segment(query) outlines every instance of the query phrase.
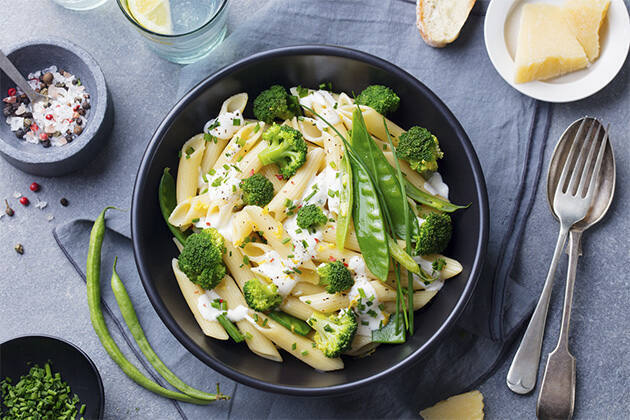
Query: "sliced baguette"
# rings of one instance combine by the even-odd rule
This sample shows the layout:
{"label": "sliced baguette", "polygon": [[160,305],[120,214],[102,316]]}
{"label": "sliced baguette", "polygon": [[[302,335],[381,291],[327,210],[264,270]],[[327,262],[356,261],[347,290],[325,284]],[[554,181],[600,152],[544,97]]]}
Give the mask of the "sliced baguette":
{"label": "sliced baguette", "polygon": [[417,26],[424,41],[432,47],[441,48],[454,41],[458,36],[476,0],[417,0],[416,16],[417,18]]}

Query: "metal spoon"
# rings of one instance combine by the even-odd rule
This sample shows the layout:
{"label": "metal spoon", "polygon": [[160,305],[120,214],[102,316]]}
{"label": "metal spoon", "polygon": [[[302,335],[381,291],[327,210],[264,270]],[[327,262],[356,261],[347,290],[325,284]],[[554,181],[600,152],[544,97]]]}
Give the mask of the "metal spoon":
{"label": "metal spoon", "polygon": [[48,97],[37,92],[33,89],[27,81],[4,53],[0,50],[0,68],[20,89],[20,90],[26,94],[32,104],[39,101],[48,100]]}
{"label": "metal spoon", "polygon": [[[611,143],[608,141],[603,160],[597,188],[593,202],[585,218],[574,225],[570,233],[569,246],[567,250],[569,258],[562,322],[559,340],[555,349],[549,354],[540,392],[537,404],[537,417],[541,419],[567,419],[572,417],[574,408],[576,375],[575,358],[569,351],[568,342],[571,310],[578,257],[582,255],[581,244],[581,236],[584,231],[602,219],[606,213],[613,199],[616,179],[615,161]],[[560,172],[559,166],[569,150],[567,139],[578,129],[580,119],[567,129],[556,146],[552,158],[547,185],[547,193],[552,213],[557,218],[552,205]]]}
{"label": "metal spoon", "polygon": [[568,153],[558,166],[559,175],[553,202],[554,210],[560,221],[560,228],[554,252],[542,291],[535,309],[512,362],[506,380],[507,385],[514,393],[525,394],[530,392],[535,388],[540,362],[540,357],[546,321],[557,265],[565,246],[567,237],[571,228],[586,217],[594,200],[598,177],[591,175],[600,173],[607,142],[599,142],[600,132],[605,131],[599,122],[585,117],[581,119],[577,131],[566,140],[570,145]]}

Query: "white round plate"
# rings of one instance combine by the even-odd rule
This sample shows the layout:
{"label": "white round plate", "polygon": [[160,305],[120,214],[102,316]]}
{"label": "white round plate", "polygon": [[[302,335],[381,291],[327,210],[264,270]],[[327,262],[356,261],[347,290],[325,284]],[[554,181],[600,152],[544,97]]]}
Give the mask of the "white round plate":
{"label": "white round plate", "polygon": [[600,31],[600,56],[587,68],[545,81],[535,81],[519,84],[514,83],[515,64],[514,59],[521,12],[523,4],[533,2],[542,2],[561,5],[565,0],[492,0],[487,9],[484,27],[485,46],[495,68],[505,81],[523,94],[539,100],[558,103],[577,101],[594,94],[606,86],[616,75],[624,65],[630,45],[630,21],[624,0],[611,0],[607,16]]}

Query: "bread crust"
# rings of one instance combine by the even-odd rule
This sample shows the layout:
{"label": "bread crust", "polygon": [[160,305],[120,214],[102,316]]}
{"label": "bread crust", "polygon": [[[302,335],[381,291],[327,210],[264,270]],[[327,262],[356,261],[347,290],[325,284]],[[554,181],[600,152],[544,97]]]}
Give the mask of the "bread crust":
{"label": "bread crust", "polygon": [[[461,26],[453,38],[449,40],[443,41],[435,40],[429,35],[428,31],[425,27],[425,17],[424,8],[426,0],[417,0],[416,5],[416,24],[419,30],[421,36],[425,43],[430,46],[436,48],[442,48],[449,44],[457,39],[461,30]],[[468,0],[466,4],[468,9],[467,16],[463,24],[465,24],[476,1],[477,0]]]}

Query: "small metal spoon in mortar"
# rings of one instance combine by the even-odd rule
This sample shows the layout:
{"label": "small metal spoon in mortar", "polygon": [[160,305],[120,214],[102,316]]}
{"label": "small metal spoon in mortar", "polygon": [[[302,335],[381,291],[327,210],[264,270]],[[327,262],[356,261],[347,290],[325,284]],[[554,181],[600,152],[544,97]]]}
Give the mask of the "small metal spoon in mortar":
{"label": "small metal spoon in mortar", "polygon": [[[613,199],[616,179],[615,161],[611,142],[609,137],[605,152],[598,184],[593,202],[585,218],[572,227],[567,251],[569,259],[562,320],[560,335],[556,348],[549,354],[537,404],[537,418],[542,419],[571,419],[574,410],[576,374],[575,357],[570,353],[568,345],[570,317],[578,258],[582,254],[581,245],[581,236],[584,231],[602,219],[606,213]],[[552,156],[547,184],[547,194],[552,213],[557,218],[553,209],[554,196],[562,167],[562,163],[566,158],[570,144],[566,140],[572,138],[577,130],[582,119],[572,124],[565,132],[556,146]]]}
{"label": "small metal spoon in mortar", "polygon": [[26,94],[32,104],[41,101],[48,100],[47,96],[39,93],[32,89],[28,81],[27,81],[4,53],[0,50],[0,68],[20,89],[20,90]]}

